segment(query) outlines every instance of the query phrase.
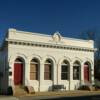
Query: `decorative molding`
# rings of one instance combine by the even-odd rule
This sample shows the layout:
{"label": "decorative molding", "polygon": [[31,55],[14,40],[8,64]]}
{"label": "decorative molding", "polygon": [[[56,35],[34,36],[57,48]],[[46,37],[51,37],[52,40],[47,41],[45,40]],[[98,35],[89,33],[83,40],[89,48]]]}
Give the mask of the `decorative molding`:
{"label": "decorative molding", "polygon": [[55,32],[53,36],[52,35],[53,41],[57,42],[60,42],[61,40],[61,36],[59,32]]}
{"label": "decorative molding", "polygon": [[79,63],[81,64],[83,62],[82,59],[81,59],[78,57],[74,57],[73,59],[73,63],[77,61],[81,62]]}
{"label": "decorative molding", "polygon": [[29,41],[18,40],[12,39],[6,39],[6,40],[9,44],[20,45],[33,46],[39,47],[50,48],[64,49],[70,50],[83,51],[91,52],[95,52],[95,49],[93,48],[82,47],[74,46],[66,45],[51,43],[45,43],[41,42]]}
{"label": "decorative molding", "polygon": [[69,65],[72,65],[70,64],[72,60],[68,57],[66,56],[64,56],[58,60],[59,67],[63,61],[66,60],[68,61]]}
{"label": "decorative molding", "polygon": [[83,63],[88,62],[92,65],[94,65],[93,61],[89,58],[86,57],[84,61],[85,62]]}
{"label": "decorative molding", "polygon": [[43,57],[43,61],[44,63],[46,59],[51,59],[52,60],[54,64],[56,64],[56,60],[55,57],[48,55],[47,55]]}
{"label": "decorative molding", "polygon": [[39,63],[42,59],[43,58],[39,55],[33,54],[27,57],[29,58],[27,59],[32,60],[33,58],[37,58],[39,61]]}

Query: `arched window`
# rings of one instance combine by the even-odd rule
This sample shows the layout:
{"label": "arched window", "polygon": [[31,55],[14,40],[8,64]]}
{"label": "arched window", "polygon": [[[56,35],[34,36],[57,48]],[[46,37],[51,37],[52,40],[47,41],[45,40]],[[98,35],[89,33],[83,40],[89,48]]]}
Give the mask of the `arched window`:
{"label": "arched window", "polygon": [[77,60],[73,65],[73,80],[79,80],[80,78],[80,64]]}
{"label": "arched window", "polygon": [[44,80],[52,80],[52,76],[53,72],[52,74],[53,63],[51,59],[47,59],[45,62],[44,67]]}
{"label": "arched window", "polygon": [[64,60],[61,65],[61,80],[68,80],[69,78],[69,65],[68,61]]}
{"label": "arched window", "polygon": [[38,69],[39,65],[39,61],[38,60],[34,58],[34,59],[31,60],[30,65],[30,80],[38,80],[39,76],[38,78],[38,73],[39,67]]}

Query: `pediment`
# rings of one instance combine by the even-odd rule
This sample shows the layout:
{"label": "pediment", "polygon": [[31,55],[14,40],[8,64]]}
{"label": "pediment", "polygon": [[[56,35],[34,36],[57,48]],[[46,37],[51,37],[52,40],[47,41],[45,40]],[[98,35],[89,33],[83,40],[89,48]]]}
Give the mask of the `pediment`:
{"label": "pediment", "polygon": [[53,39],[53,41],[58,42],[62,41],[61,40],[61,36],[59,32],[55,32],[52,37]]}

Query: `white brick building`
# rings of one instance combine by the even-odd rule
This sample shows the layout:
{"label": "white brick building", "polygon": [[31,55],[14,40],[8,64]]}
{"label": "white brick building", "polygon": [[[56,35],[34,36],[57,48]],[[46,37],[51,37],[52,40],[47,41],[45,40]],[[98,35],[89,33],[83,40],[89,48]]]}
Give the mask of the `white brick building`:
{"label": "white brick building", "polygon": [[95,49],[94,48],[94,44],[92,40],[85,40],[77,39],[62,37],[59,32],[57,32],[52,35],[48,35],[36,33],[27,32],[21,31],[14,29],[9,29],[5,39],[1,48],[0,57],[0,72],[0,86],[1,90],[6,91],[9,85],[13,87],[17,85],[32,86],[35,90],[36,91],[47,91],[53,89],[51,88],[53,84],[63,84],[66,88],[66,90],[73,90],[78,89],[79,86],[83,84],[90,83],[94,84],[94,53]]}

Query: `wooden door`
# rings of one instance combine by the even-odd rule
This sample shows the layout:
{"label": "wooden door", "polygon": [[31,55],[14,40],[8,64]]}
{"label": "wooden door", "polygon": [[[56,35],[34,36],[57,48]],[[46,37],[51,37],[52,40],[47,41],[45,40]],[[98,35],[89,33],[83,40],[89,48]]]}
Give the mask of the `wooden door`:
{"label": "wooden door", "polygon": [[84,81],[89,81],[89,66],[88,65],[84,65]]}
{"label": "wooden door", "polygon": [[23,64],[21,63],[15,63],[14,66],[14,83],[15,85],[19,85],[22,84],[23,80]]}

